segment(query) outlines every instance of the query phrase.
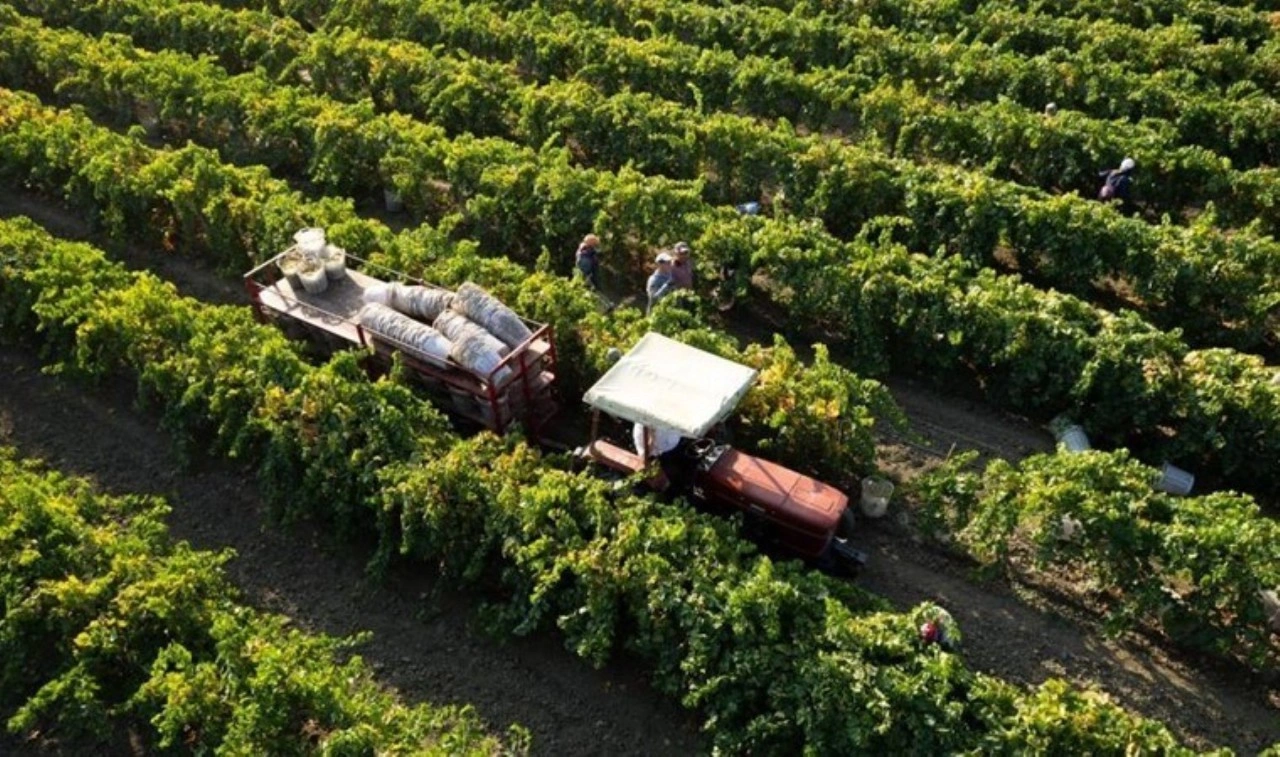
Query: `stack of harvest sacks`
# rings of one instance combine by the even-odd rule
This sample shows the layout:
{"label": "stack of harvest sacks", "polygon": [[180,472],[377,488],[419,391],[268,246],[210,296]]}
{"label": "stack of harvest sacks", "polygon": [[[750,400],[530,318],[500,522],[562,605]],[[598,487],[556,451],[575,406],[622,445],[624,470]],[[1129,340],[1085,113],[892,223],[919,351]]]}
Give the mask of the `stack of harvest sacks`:
{"label": "stack of harvest sacks", "polygon": [[[455,293],[435,288],[394,283],[374,286],[365,290],[363,297],[366,303],[359,315],[360,324],[377,335],[393,342],[415,356],[440,365],[446,356],[480,377],[488,377],[511,350],[529,339],[533,334],[512,310],[477,286],[467,281]],[[503,385],[511,375],[511,369],[504,367],[491,377],[496,384]]]}
{"label": "stack of harvest sacks", "polygon": [[380,302],[369,302],[362,307],[358,316],[360,325],[377,337],[414,357],[429,363],[444,366],[453,346],[449,339],[433,328],[401,313]]}
{"label": "stack of harvest sacks", "polygon": [[385,305],[401,313],[426,322],[432,321],[443,311],[448,309],[454,297],[453,293],[443,289],[396,283],[374,285],[364,290],[363,298],[366,303],[377,303]]}
{"label": "stack of harvest sacks", "polygon": [[452,302],[452,309],[460,313],[483,327],[512,350],[533,336],[530,330],[513,311],[481,288],[467,281],[460,286]]}

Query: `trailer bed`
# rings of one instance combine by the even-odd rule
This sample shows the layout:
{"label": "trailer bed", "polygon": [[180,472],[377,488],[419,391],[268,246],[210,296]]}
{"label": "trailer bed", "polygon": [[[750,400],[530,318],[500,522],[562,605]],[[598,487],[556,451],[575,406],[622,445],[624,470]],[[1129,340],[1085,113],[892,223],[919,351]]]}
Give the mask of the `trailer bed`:
{"label": "trailer bed", "polygon": [[[330,280],[326,291],[313,294],[300,287],[294,287],[286,277],[260,289],[258,296],[263,306],[282,314],[292,317],[354,345],[364,346],[369,342],[368,335],[357,323],[357,316],[364,303],[363,294],[366,289],[387,282],[348,268],[346,276],[336,280]],[[536,338],[523,348],[527,359],[531,362],[540,360],[550,351],[551,345],[545,338]],[[476,376],[451,360],[438,361],[438,367],[453,369],[479,382]]]}
{"label": "trailer bed", "polygon": [[[534,333],[528,341],[515,347],[492,374],[481,377],[448,358],[415,357],[401,350],[402,359],[416,373],[425,387],[436,392],[445,410],[502,433],[513,420],[524,420],[532,434],[556,411],[553,395],[555,352],[550,327],[525,320]],[[396,346],[359,325],[357,316],[364,304],[364,291],[387,281],[348,267],[344,276],[329,280],[326,290],[314,294],[276,274],[276,257],[245,275],[245,282],[260,320],[280,322],[288,328],[298,326],[311,338],[329,350],[370,347],[387,364]],[[434,286],[390,271],[394,280],[426,286]],[[496,384],[491,379],[505,367],[511,370],[506,380]],[[365,262],[348,255],[349,261]]]}
{"label": "trailer bed", "polygon": [[295,288],[287,278],[281,278],[259,290],[258,296],[263,306],[280,313],[297,319],[355,345],[361,345],[365,342],[356,323],[356,317],[363,304],[362,296],[365,289],[385,282],[348,268],[346,276],[328,282],[328,287],[323,293],[313,294],[300,287]]}

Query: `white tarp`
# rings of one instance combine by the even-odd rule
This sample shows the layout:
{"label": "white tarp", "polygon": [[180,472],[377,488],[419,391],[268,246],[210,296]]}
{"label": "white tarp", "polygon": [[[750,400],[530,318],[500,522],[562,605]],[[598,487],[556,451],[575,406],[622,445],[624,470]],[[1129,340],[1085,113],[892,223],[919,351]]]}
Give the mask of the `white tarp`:
{"label": "white tarp", "polygon": [[674,430],[686,437],[697,438],[705,435],[710,428],[729,414],[741,400],[755,379],[755,370],[652,332],[647,334],[588,390],[583,399],[587,404],[620,418],[658,428]]}

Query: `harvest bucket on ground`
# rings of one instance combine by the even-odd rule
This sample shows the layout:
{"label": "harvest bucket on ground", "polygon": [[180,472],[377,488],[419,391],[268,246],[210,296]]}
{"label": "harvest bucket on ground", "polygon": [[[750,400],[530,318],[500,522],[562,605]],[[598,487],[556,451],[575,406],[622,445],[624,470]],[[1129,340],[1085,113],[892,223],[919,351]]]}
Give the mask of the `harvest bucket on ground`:
{"label": "harvest bucket on ground", "polygon": [[1092,449],[1086,433],[1080,425],[1072,423],[1060,423],[1055,427],[1057,442],[1069,452],[1079,452]]}
{"label": "harvest bucket on ground", "polygon": [[894,490],[894,484],[886,479],[876,476],[868,476],[861,481],[861,508],[864,514],[871,518],[878,518],[883,516],[887,509],[889,500]]}
{"label": "harvest bucket on ground", "polygon": [[1194,484],[1195,476],[1191,473],[1181,469],[1165,461],[1161,468],[1160,476],[1155,485],[1156,489],[1172,494],[1184,496],[1189,494]]}

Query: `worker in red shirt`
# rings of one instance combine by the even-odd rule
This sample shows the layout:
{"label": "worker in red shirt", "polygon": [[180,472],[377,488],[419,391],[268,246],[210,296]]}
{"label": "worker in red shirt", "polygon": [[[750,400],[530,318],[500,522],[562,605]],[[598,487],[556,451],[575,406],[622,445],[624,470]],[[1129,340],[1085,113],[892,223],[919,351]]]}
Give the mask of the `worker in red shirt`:
{"label": "worker in red shirt", "polygon": [[694,267],[691,257],[691,249],[687,242],[677,242],[673,249],[674,257],[671,274],[673,286],[677,289],[692,289],[694,280]]}

